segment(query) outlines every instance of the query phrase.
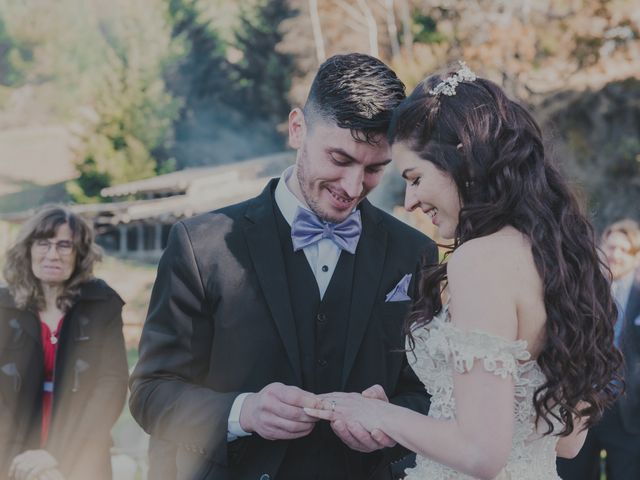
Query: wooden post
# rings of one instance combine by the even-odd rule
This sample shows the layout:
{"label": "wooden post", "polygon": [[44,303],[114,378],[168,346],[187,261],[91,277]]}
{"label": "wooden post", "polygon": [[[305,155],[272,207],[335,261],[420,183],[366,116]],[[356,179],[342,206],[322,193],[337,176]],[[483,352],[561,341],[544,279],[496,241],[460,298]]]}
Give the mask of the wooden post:
{"label": "wooden post", "polygon": [[158,221],[156,222],[154,226],[154,244],[153,244],[155,252],[161,252],[162,250],[162,222]]}
{"label": "wooden post", "polygon": [[141,254],[144,250],[144,224],[140,222],[136,224],[137,241],[136,242],[136,251]]}
{"label": "wooden post", "polygon": [[126,224],[118,224],[119,236],[119,255],[125,256],[128,252],[127,244],[128,242],[128,228]]}

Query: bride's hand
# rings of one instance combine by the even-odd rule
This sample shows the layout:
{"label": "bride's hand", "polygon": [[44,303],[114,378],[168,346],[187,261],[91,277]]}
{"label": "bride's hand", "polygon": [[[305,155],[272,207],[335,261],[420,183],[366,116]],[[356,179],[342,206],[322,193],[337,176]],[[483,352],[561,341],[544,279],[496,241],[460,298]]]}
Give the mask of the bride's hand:
{"label": "bride's hand", "polygon": [[[388,403],[389,400],[382,386],[378,384],[375,384],[362,392],[362,395],[367,398],[371,398],[381,400]],[[394,447],[397,443],[390,437],[380,429],[375,429],[370,432],[371,437],[380,444],[384,445],[386,447]]]}
{"label": "bride's hand", "polygon": [[[374,386],[364,391],[362,395],[358,394],[335,393],[320,395],[322,399],[319,408],[307,410],[308,414],[316,418],[328,420],[335,434],[349,447],[354,450],[367,453],[395,446],[396,442],[375,426],[377,417],[375,412],[380,405],[388,405],[388,400],[381,386]],[[374,405],[362,406],[363,402],[374,402]]]}
{"label": "bride's hand", "polygon": [[370,433],[377,429],[381,431],[380,424],[380,417],[386,413],[386,407],[389,405],[387,401],[375,398],[367,398],[361,394],[355,393],[348,393],[337,392],[329,394],[321,395],[321,408],[304,408],[305,412],[309,415],[316,418],[327,420],[331,422],[343,422],[348,425],[357,423]]}

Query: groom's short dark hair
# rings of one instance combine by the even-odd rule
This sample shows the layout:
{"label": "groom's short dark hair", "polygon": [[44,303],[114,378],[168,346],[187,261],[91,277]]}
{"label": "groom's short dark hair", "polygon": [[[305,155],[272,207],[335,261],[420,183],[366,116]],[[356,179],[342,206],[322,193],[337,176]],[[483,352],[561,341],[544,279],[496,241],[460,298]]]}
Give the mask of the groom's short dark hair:
{"label": "groom's short dark hair", "polygon": [[390,68],[380,60],[365,54],[352,53],[332,56],[321,65],[313,81],[304,109],[305,119],[311,128],[315,118],[334,122],[338,127],[351,129],[354,138],[374,144],[380,134],[386,135],[392,112],[406,96],[404,84]]}

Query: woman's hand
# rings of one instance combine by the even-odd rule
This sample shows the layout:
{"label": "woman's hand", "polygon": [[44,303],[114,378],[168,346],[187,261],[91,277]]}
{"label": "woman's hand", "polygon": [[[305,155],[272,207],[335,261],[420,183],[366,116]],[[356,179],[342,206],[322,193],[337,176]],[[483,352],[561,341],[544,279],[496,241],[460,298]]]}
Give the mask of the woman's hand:
{"label": "woman's hand", "polygon": [[322,408],[318,409],[304,408],[307,414],[316,418],[327,420],[331,422],[343,422],[347,424],[359,424],[370,433],[376,430],[381,430],[381,417],[385,415],[390,404],[383,400],[371,398],[367,398],[360,394],[356,393],[349,393],[335,392],[335,393],[320,395],[322,399]]}
{"label": "woman's hand", "polygon": [[[321,399],[321,407],[312,410],[318,412],[317,415],[309,415],[321,419],[328,419],[333,431],[340,440],[353,450],[361,452],[368,453],[385,448],[390,448],[395,446],[396,442],[381,430],[377,428],[369,430],[358,421],[354,419],[349,419],[344,415],[334,415],[334,419],[324,418],[326,414],[322,412],[327,408],[331,409],[335,404],[337,407],[337,397],[347,396],[352,395],[357,403],[357,398],[366,399],[375,399],[384,403],[388,404],[389,401],[383,388],[379,385],[374,385],[363,391],[361,395],[357,394],[332,393],[328,394],[318,395]],[[332,413],[336,414],[335,409]]]}
{"label": "woman's hand", "polygon": [[37,450],[28,450],[16,456],[12,461],[9,472],[9,478],[12,480],[59,480],[64,478],[57,469],[58,462],[50,453],[43,449]]}

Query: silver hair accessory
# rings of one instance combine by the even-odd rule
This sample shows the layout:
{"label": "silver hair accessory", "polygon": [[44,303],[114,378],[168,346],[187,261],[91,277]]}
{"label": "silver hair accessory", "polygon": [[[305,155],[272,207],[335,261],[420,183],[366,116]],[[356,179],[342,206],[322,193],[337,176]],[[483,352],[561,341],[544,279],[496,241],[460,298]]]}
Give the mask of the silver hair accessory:
{"label": "silver hair accessory", "polygon": [[456,88],[458,84],[464,81],[475,81],[477,78],[476,74],[470,70],[464,61],[458,61],[460,69],[450,76],[445,79],[428,92],[429,94],[435,96],[442,94],[449,96],[454,96],[456,93]]}

